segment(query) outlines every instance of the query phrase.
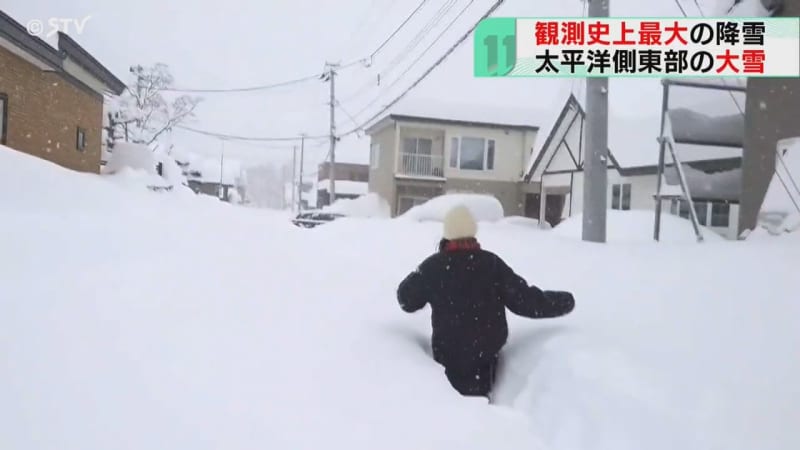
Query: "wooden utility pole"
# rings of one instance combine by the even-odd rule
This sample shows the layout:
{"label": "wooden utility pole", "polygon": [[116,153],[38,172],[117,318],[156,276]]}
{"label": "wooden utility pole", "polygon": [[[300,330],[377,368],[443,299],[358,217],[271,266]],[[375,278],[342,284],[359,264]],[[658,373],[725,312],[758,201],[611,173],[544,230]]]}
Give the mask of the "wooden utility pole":
{"label": "wooden utility pole", "polygon": [[300,157],[299,168],[299,179],[297,192],[298,198],[298,212],[302,212],[302,205],[303,183],[304,155],[304,145],[305,133],[301,137]]}
{"label": "wooden utility pole", "polygon": [[292,189],[292,196],[291,207],[293,211],[296,204],[296,192],[297,194],[296,185],[297,161],[297,147],[293,145],[292,173],[291,179]]}
{"label": "wooden utility pole", "polygon": [[335,93],[335,77],[338,64],[326,63],[328,70],[327,75],[327,79],[330,83],[330,161],[328,177],[329,175],[329,191],[330,199],[329,204],[333,203],[335,199],[335,183],[336,175],[335,164],[336,166],[335,153],[336,138],[335,111],[336,104]]}

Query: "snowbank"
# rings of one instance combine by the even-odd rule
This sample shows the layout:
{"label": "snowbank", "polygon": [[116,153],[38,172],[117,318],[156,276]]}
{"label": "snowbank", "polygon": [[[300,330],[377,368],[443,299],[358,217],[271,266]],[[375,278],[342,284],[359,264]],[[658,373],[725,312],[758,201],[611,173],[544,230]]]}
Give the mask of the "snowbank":
{"label": "snowbank", "polygon": [[[529,282],[546,289],[568,289],[576,295],[577,308],[569,317],[552,320],[529,320],[509,315],[511,332],[502,359],[494,405],[456,395],[430,354],[430,309],[405,315],[395,301],[397,283],[434,251],[441,224],[394,220],[341,220],[307,233],[291,225],[286,214],[231,207],[215,200],[182,202],[119,187],[97,175],[79,174],[0,147],[0,247],[3,253],[0,301],[0,449],[83,450],[132,449],[253,450],[259,449],[437,450],[446,449],[561,450],[784,450],[800,448],[800,361],[796,261],[800,243],[785,237],[753,242],[727,242],[717,245],[617,245],[592,245],[537,230],[495,222],[481,228],[481,245],[497,253]],[[650,235],[652,212],[636,231]],[[338,270],[318,270],[319,255]],[[612,234],[616,216],[631,212],[609,213]]]}
{"label": "snowbank", "polygon": [[[607,210],[607,241],[615,243],[636,243],[653,242],[654,213],[652,211],[638,210],[623,211]],[[693,226],[689,220],[663,213],[661,227],[661,242],[686,243],[696,242]],[[572,240],[582,240],[582,215],[575,215],[558,224],[551,232],[555,235]],[[705,241],[717,242],[724,241],[723,237],[707,228],[701,227],[701,231]]]}
{"label": "snowbank", "polygon": [[[362,218],[390,218],[390,205],[378,195],[373,192],[355,199],[339,199],[331,205],[322,208],[322,211],[341,214],[351,217]],[[338,181],[337,183],[337,192],[338,190]]]}
{"label": "snowbank", "polygon": [[120,142],[115,144],[114,148],[109,160],[104,169],[104,174],[114,174],[125,168],[132,169],[136,171],[143,171],[150,174],[157,175],[156,169],[157,161],[152,149],[145,145],[125,142]]}
{"label": "snowbank", "polygon": [[511,225],[539,229],[550,229],[552,228],[548,222],[540,223],[538,219],[536,219],[520,216],[508,216],[496,222],[501,225]]}
{"label": "snowbank", "polygon": [[460,205],[466,206],[472,213],[477,221],[490,222],[498,221],[504,217],[504,211],[501,203],[494,197],[489,195],[475,194],[445,194],[431,199],[420,205],[413,207],[400,217],[417,221],[443,221],[447,213],[453,208]]}

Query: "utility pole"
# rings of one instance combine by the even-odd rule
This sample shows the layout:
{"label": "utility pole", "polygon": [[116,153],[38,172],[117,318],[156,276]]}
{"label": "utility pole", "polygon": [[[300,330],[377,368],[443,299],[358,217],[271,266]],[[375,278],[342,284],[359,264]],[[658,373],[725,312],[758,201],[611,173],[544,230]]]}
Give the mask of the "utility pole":
{"label": "utility pole", "polygon": [[305,134],[301,135],[300,159],[299,168],[299,172],[298,195],[298,212],[302,212],[302,205],[303,183],[304,155],[304,144]]}
{"label": "utility pole", "polygon": [[224,137],[221,141],[220,169],[220,180],[219,184],[218,193],[220,199],[225,200],[224,189],[224,161],[225,141]]}
{"label": "utility pole", "polygon": [[335,181],[336,177],[335,172],[335,149],[336,141],[335,108],[336,104],[335,95],[335,77],[338,64],[326,63],[328,70],[327,75],[327,79],[330,83],[330,160],[328,177],[329,175],[329,191],[330,199],[329,204],[333,203],[335,199]]}
{"label": "utility pole", "polygon": [[296,205],[296,180],[297,166],[296,168],[297,160],[297,147],[293,146],[292,172],[291,178],[292,180],[292,198],[291,207],[293,211]]}
{"label": "utility pole", "polygon": [[[584,187],[582,240],[601,243],[606,242],[607,202],[608,188],[607,170],[608,152],[608,77],[586,77],[586,141]],[[609,0],[585,0],[589,2],[588,11],[588,17],[605,18],[609,16]]]}

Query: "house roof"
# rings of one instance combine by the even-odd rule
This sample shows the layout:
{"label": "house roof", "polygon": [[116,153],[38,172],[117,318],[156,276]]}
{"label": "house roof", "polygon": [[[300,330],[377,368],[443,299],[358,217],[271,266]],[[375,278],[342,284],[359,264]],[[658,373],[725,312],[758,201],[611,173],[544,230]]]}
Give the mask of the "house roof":
{"label": "house roof", "polygon": [[395,106],[384,116],[366,129],[366,134],[372,134],[395,121],[418,122],[471,127],[512,129],[527,131],[538,131],[543,112],[525,108],[502,107],[495,105],[484,105],[454,102],[444,102],[437,100],[421,99],[415,101],[407,100]]}
{"label": "house roof", "polygon": [[114,94],[119,95],[125,90],[126,85],[75,41],[65,33],[58,32],[58,47],[64,54],[71,58],[78,64],[109,87]]}
{"label": "house roof", "polygon": [[[674,138],[677,153],[684,163],[701,163],[705,161],[714,161],[727,168],[741,160],[743,140],[744,117],[739,111],[731,115],[731,109],[741,106],[731,100],[727,93],[716,90],[717,96],[703,102],[696,103],[690,108],[678,108],[669,110],[666,133]],[[639,117],[625,116],[612,111],[608,119],[608,145],[609,159],[622,175],[639,175],[655,173],[658,161],[658,139],[661,127],[660,103],[655,98],[643,101],[642,106],[650,105],[650,111],[645,110]],[[543,162],[555,139],[561,139],[561,125],[568,117],[585,117],[585,110],[582,103],[575,94],[571,93],[538,153],[529,166],[524,179],[528,181]],[[717,116],[699,113],[696,109],[707,111],[722,111],[725,115]]]}
{"label": "house roof", "polygon": [[26,28],[2,11],[0,11],[0,41],[5,40],[20,48],[43,65],[59,73],[71,82],[82,87],[87,88],[85,84],[64,70],[64,60],[68,57],[79,65],[90,74],[106,85],[110,91],[117,95],[121,94],[126,87],[123,83],[76,42],[64,33],[58,32],[58,50],[52,47],[40,38],[29,33]]}
{"label": "house roof", "polygon": [[55,49],[40,38],[29,33],[26,28],[1,10],[0,11],[0,38],[7,40],[26,51],[41,62],[54,69],[61,69],[62,55]]}

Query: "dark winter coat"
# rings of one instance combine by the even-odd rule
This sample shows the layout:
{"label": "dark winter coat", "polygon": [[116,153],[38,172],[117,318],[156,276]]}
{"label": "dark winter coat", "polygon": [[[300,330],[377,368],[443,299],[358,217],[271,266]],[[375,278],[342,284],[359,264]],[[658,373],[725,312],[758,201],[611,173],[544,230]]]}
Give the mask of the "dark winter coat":
{"label": "dark winter coat", "polygon": [[525,280],[514,272],[500,257],[488,251],[482,250],[475,240],[444,242],[439,252],[429,257],[413,272],[406,277],[399,286],[397,293],[399,303],[403,310],[410,313],[420,310],[428,303],[432,307],[432,347],[434,359],[447,368],[467,371],[486,364],[496,358],[508,338],[508,329],[505,308],[518,315],[534,319],[553,318],[570,313],[574,307],[574,298],[569,292],[543,291],[534,286],[529,286]]}

